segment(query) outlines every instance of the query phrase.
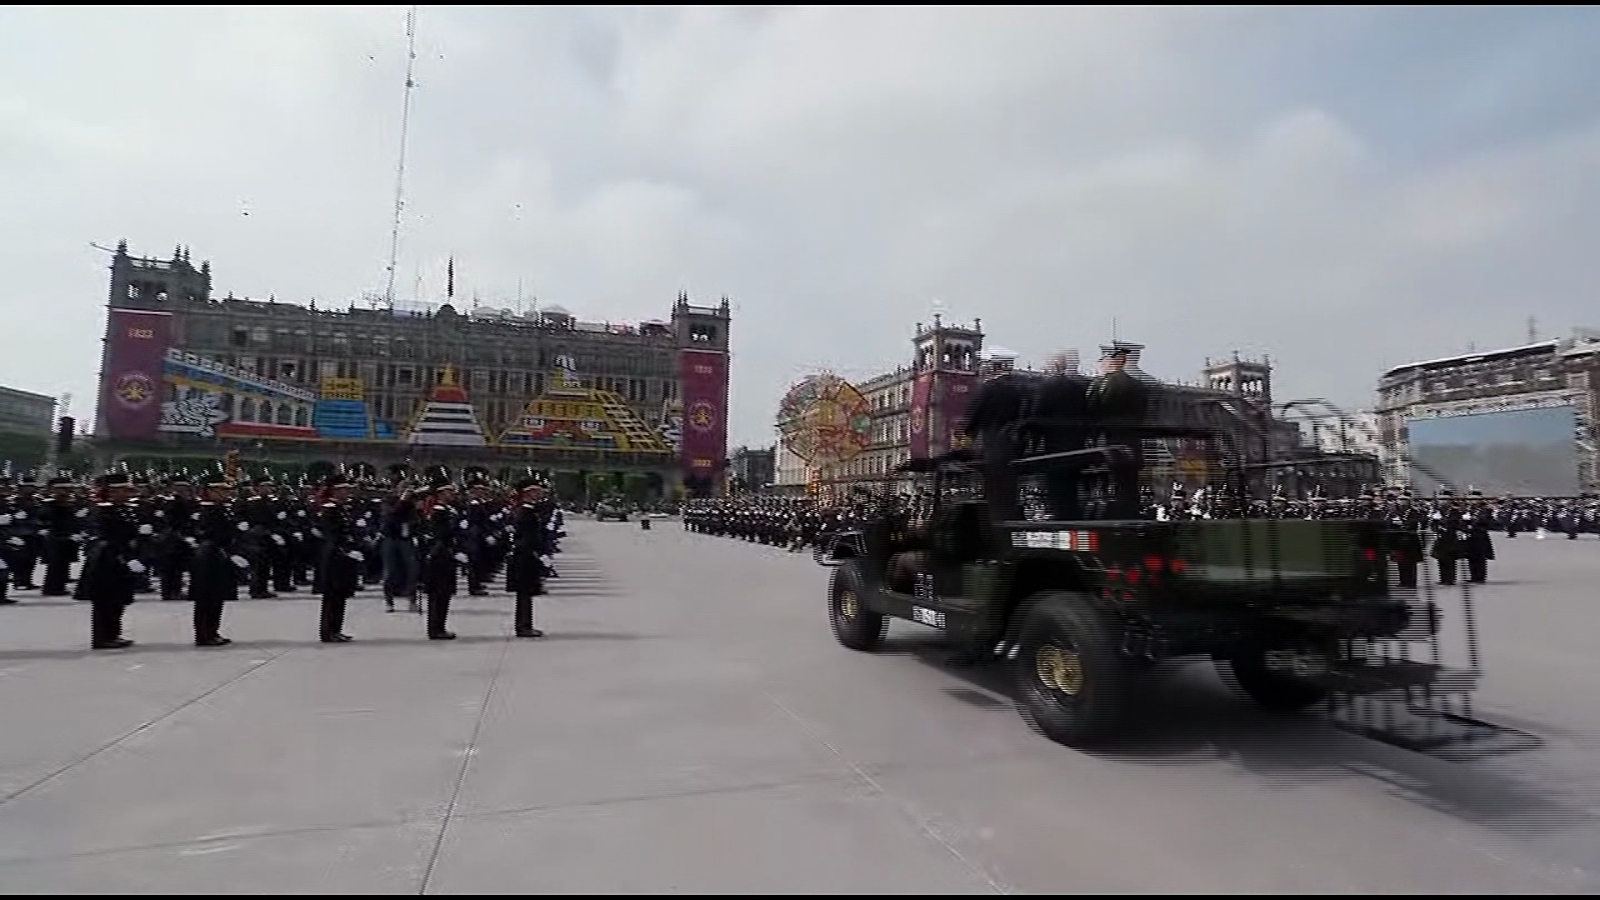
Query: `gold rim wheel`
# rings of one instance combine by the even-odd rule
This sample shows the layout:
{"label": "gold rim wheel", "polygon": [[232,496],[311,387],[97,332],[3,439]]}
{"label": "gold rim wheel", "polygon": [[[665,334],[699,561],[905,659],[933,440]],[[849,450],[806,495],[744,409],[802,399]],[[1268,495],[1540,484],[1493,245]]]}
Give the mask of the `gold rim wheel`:
{"label": "gold rim wheel", "polygon": [[853,593],[848,590],[841,592],[838,605],[839,611],[839,615],[841,619],[849,620],[855,618],[857,614],[857,601]]}
{"label": "gold rim wheel", "polygon": [[1084,674],[1080,656],[1075,652],[1069,651],[1052,644],[1048,644],[1039,648],[1035,654],[1036,673],[1041,681],[1049,687],[1067,696],[1077,696],[1083,688]]}

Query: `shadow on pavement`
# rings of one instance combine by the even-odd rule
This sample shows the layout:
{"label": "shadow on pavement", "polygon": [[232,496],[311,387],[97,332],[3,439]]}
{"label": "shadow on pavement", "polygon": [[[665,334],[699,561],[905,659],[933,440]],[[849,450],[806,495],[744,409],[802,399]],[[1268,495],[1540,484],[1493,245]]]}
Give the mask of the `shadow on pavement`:
{"label": "shadow on pavement", "polygon": [[[1536,749],[1544,744],[1536,735],[1503,728],[1520,739],[1502,748],[1493,764],[1454,761],[1446,754],[1414,752],[1344,731],[1314,713],[1288,718],[1267,713],[1223,683],[1208,662],[1165,663],[1148,674],[1135,696],[1129,733],[1114,746],[1091,753],[1098,758],[1136,765],[1208,764],[1223,761],[1262,778],[1271,787],[1285,789],[1341,778],[1362,777],[1382,783],[1392,794],[1454,818],[1510,833],[1526,835],[1600,823],[1600,817],[1569,799],[1594,794],[1584,786],[1536,784],[1533,777],[1518,770],[1508,753]],[[954,663],[952,650],[935,636],[894,636],[886,645],[884,654],[907,656],[972,686],[946,688],[945,694],[972,705],[1013,715],[1010,667],[1001,661],[970,665]]]}

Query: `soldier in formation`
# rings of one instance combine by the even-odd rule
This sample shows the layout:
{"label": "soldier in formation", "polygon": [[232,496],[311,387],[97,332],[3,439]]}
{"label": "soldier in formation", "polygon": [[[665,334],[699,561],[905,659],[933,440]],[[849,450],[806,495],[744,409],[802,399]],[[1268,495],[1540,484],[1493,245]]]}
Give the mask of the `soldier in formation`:
{"label": "soldier in formation", "polygon": [[[242,594],[268,602],[307,588],[320,598],[318,637],[329,644],[350,642],[345,626],[347,605],[366,586],[380,586],[390,613],[398,600],[424,615],[429,639],[449,641],[448,614],[460,581],[480,596],[502,572],[514,601],[514,633],[527,639],[544,636],[534,624],[534,598],[544,594],[564,533],[560,511],[545,481],[533,476],[503,486],[481,469],[466,470],[459,478],[440,466],[415,477],[405,466],[392,467],[385,483],[369,465],[337,471],[314,483],[215,472],[198,478],[179,473],[157,478],[119,471],[82,483],[62,473],[41,485],[31,480],[0,476],[0,604],[16,604],[19,592],[39,589],[41,596],[73,596],[90,606],[92,648],[119,649],[132,645],[122,630],[123,611],[143,592],[156,593],[163,602],[192,602],[195,645],[215,648],[232,642],[222,634],[224,610]],[[72,566],[82,560],[74,586]],[[33,581],[42,566],[42,584]]]}

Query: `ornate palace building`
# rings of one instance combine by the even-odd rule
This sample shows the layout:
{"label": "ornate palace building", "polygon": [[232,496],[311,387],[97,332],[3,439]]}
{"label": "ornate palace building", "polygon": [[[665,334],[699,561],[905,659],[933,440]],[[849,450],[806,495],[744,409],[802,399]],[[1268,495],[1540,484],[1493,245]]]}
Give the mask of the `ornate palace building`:
{"label": "ornate palace building", "polygon": [[712,492],[724,476],[726,449],[730,313],[728,301],[701,307],[680,293],[666,319],[629,325],[583,322],[556,305],[527,313],[485,308],[462,310],[449,303],[419,311],[387,308],[329,310],[268,300],[213,296],[210,263],[195,267],[182,247],[167,261],[131,256],[124,241],[113,258],[95,440],[102,457],[167,466],[212,460],[235,448],[248,461],[291,468],[311,461],[475,465],[496,470],[647,478],[656,491]]}
{"label": "ornate palace building", "polygon": [[[937,315],[931,325],[918,323],[913,334],[910,363],[868,378],[855,384],[871,408],[871,433],[866,450],[849,461],[823,468],[810,467],[780,440],[777,445],[775,491],[798,494],[813,486],[881,477],[909,459],[937,455],[950,449],[969,398],[978,385],[980,364],[985,354],[981,319],[966,325],[949,324]],[[1161,395],[1163,407],[1152,414],[1161,421],[1201,425],[1230,433],[1244,462],[1255,463],[1311,455],[1298,426],[1273,416],[1271,362],[1235,357],[1206,361],[1201,384],[1168,383]],[[1184,441],[1147,442],[1153,480],[1164,489],[1176,481],[1195,487],[1214,475]],[[1377,479],[1376,462],[1367,467],[1363,458],[1360,475],[1350,480]],[[1142,344],[1113,342],[1133,352],[1132,370],[1136,372]],[[1264,484],[1282,483],[1283,477],[1263,468],[1259,477]]]}

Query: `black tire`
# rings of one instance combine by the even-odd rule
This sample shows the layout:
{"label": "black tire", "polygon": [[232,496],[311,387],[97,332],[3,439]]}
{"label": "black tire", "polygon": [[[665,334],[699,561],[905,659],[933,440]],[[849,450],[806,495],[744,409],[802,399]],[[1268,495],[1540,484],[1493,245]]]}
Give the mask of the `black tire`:
{"label": "black tire", "polygon": [[1137,671],[1121,652],[1121,627],[1114,614],[1087,594],[1063,591],[1042,593],[1028,603],[1019,631],[1013,672],[1018,710],[1034,729],[1054,741],[1070,747],[1085,748],[1104,743],[1118,734],[1127,714],[1128,701]]}
{"label": "black tire", "polygon": [[848,563],[835,569],[830,585],[829,616],[832,629],[839,643],[847,648],[860,651],[876,650],[886,638],[889,622],[887,616],[867,610],[860,602],[861,582],[856,563]]}
{"label": "black tire", "polygon": [[1276,714],[1289,715],[1299,713],[1327,699],[1329,691],[1292,674],[1272,670],[1265,665],[1265,651],[1255,651],[1217,660],[1219,672],[1223,679],[1253,701],[1263,709]]}

